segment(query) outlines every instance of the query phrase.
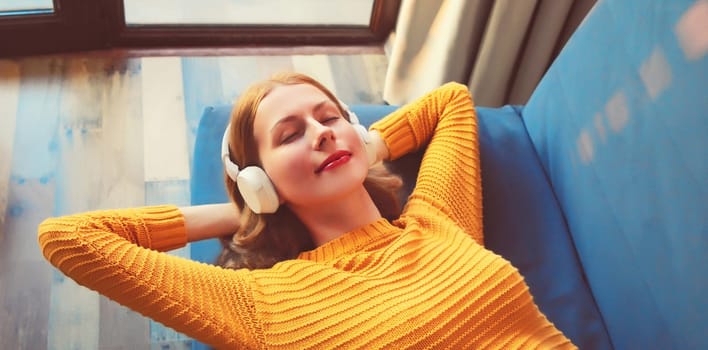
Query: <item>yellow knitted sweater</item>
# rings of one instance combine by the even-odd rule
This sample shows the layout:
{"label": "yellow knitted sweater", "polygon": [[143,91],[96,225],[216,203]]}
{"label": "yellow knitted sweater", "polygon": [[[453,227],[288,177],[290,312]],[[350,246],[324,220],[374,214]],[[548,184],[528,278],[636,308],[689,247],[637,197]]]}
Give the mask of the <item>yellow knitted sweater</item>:
{"label": "yellow knitted sweater", "polygon": [[401,217],[392,223],[382,218],[297,257],[260,270],[228,270],[159,252],[186,245],[185,223],[180,211],[173,205],[93,212],[45,220],[39,227],[39,242],[46,259],[75,281],[172,328],[218,348],[363,349],[443,348],[464,349],[501,348],[574,348],[567,338],[553,326],[537,308],[521,275],[508,261],[483,248],[480,169],[475,111],[467,87],[450,82],[371,126],[380,132],[394,159],[428,144],[417,182]]}

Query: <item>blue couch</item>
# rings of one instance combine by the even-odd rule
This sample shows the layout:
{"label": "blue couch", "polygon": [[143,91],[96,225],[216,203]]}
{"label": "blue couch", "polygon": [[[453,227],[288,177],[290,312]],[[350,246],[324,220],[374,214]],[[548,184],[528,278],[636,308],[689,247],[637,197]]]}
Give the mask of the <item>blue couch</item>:
{"label": "blue couch", "polygon": [[[702,269],[708,266],[707,198],[708,70],[705,41],[690,20],[708,21],[708,1],[612,1],[599,1],[559,55],[526,105],[478,109],[482,171],[485,236],[487,247],[510,260],[524,275],[541,310],[582,349],[708,349],[708,274]],[[231,106],[213,106],[204,111],[197,134],[192,176],[192,204],[226,202],[219,154],[220,140]],[[407,193],[413,187],[421,154],[412,154],[387,165],[404,178]],[[364,124],[369,124],[397,108],[392,106],[352,106]],[[192,244],[192,259],[212,262],[220,247],[215,240]]]}

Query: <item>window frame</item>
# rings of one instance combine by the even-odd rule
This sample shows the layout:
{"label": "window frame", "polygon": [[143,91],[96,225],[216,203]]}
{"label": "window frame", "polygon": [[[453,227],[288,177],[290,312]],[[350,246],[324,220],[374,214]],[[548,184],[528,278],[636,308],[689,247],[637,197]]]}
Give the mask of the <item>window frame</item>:
{"label": "window frame", "polygon": [[26,55],[73,51],[91,48],[100,48],[103,44],[102,40],[103,34],[99,19],[94,16],[99,10],[98,1],[94,2],[82,0],[53,0],[54,12],[50,13],[26,15],[13,15],[0,17],[0,56]]}
{"label": "window frame", "polygon": [[193,24],[177,25],[126,25],[123,0],[54,0],[55,13],[49,14],[0,17],[0,56],[27,55],[115,48],[187,48],[257,46],[293,46],[308,45],[325,46],[382,44],[394,28],[401,0],[374,0],[369,26],[335,25],[320,26],[306,25],[197,25]]}

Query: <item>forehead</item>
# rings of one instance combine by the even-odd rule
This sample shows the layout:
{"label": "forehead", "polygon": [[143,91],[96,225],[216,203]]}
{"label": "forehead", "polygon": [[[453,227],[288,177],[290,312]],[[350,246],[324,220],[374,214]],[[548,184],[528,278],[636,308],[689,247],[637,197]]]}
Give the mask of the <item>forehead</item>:
{"label": "forehead", "polygon": [[269,129],[281,119],[291,115],[298,115],[309,111],[317,104],[323,101],[329,101],[329,98],[324,93],[314,86],[307,84],[300,84],[296,85],[285,85],[276,87],[261,101],[256,112],[254,129],[258,130],[262,127]]}

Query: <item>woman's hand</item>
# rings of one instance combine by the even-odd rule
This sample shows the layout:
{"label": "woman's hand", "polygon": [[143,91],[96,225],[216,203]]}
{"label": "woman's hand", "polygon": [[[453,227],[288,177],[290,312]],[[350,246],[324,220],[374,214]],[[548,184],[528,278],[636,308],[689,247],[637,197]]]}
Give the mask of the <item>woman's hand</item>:
{"label": "woman's hand", "polygon": [[370,130],[369,133],[370,141],[370,145],[367,145],[367,147],[374,147],[376,152],[377,160],[375,164],[385,160],[389,160],[390,156],[389,150],[378,131],[376,130]]}
{"label": "woman's hand", "polygon": [[214,204],[184,207],[180,208],[185,220],[185,225],[187,237],[187,241],[190,242],[220,237],[235,233],[239,227],[239,209],[232,203],[225,203],[221,204]]}

